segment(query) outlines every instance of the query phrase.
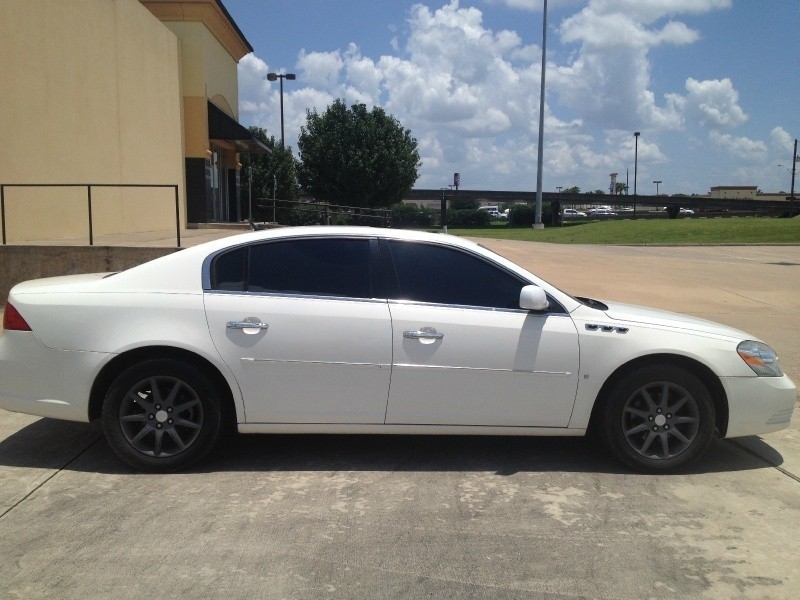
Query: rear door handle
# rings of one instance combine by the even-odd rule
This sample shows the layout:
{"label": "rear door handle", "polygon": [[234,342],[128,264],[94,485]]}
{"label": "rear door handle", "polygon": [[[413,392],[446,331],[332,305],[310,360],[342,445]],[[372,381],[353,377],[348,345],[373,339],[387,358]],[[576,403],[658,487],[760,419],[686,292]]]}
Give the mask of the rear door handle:
{"label": "rear door handle", "polygon": [[440,340],[444,338],[444,334],[437,332],[434,328],[428,327],[424,327],[416,331],[405,331],[402,336],[407,339],[437,340]]}

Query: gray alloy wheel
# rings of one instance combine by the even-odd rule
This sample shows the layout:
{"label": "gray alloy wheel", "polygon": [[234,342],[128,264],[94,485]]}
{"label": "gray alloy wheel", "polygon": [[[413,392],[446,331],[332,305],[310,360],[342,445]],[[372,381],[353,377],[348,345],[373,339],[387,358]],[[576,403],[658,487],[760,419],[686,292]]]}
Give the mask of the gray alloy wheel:
{"label": "gray alloy wheel", "polygon": [[677,469],[694,461],[706,450],[712,439],[715,421],[713,402],[707,389],[700,379],[686,369],[672,365],[653,365],[633,371],[624,377],[614,386],[604,410],[602,433],[607,446],[625,463],[640,471],[659,472]]}
{"label": "gray alloy wheel", "polygon": [[624,405],[621,425],[627,442],[632,449],[643,457],[653,459],[667,459],[675,457],[690,448],[697,437],[700,421],[700,417],[697,402],[690,392],[670,381],[656,381],[642,386],[633,393]]}
{"label": "gray alloy wheel", "polygon": [[152,376],[134,384],[124,396],[120,405],[119,422],[124,439],[135,449],[145,455],[157,457],[170,457],[186,450],[196,441],[202,429],[204,417],[202,403],[196,391],[182,379],[166,376]]}
{"label": "gray alloy wheel", "polygon": [[173,360],[148,360],[130,368],[119,376],[109,390],[104,404],[102,417],[105,434],[112,448],[119,457],[135,468],[147,471],[173,471],[187,467],[209,452],[219,438],[221,417],[217,391],[207,378],[191,365]]}

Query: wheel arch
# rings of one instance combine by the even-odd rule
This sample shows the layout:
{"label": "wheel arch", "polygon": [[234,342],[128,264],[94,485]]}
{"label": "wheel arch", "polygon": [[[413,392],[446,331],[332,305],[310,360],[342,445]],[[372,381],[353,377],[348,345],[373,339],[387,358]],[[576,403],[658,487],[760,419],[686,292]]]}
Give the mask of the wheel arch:
{"label": "wheel arch", "polygon": [[98,374],[93,383],[90,394],[88,416],[91,421],[101,418],[103,404],[109,389],[118,376],[134,365],[148,360],[163,359],[171,359],[192,365],[209,378],[214,386],[219,391],[223,412],[223,428],[235,428],[237,421],[236,409],[233,393],[228,382],[218,367],[207,359],[189,350],[168,346],[148,346],[129,350],[120,354],[106,364]]}
{"label": "wheel arch", "polygon": [[657,365],[671,365],[683,368],[699,378],[708,390],[714,403],[715,415],[715,427],[723,438],[726,434],[728,423],[728,406],[727,395],[719,378],[708,366],[692,358],[674,354],[653,354],[634,359],[618,367],[607,379],[598,393],[593,406],[587,431],[594,432],[602,418],[602,410],[609,397],[611,391],[620,379],[629,373],[643,367]]}

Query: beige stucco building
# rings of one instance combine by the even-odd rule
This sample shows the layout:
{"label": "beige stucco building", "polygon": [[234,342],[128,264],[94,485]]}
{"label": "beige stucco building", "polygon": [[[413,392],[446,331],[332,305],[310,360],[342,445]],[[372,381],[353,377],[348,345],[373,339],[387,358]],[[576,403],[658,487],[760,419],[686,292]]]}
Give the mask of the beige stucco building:
{"label": "beige stucco building", "polygon": [[[238,122],[237,62],[252,49],[219,0],[0,0],[0,162],[4,236],[9,243],[35,239],[81,237],[89,227],[89,205],[94,234],[176,229],[175,187],[122,187],[152,185],[177,186],[178,224],[241,219],[237,151],[265,151]],[[44,184],[105,184],[97,187],[49,187]]]}

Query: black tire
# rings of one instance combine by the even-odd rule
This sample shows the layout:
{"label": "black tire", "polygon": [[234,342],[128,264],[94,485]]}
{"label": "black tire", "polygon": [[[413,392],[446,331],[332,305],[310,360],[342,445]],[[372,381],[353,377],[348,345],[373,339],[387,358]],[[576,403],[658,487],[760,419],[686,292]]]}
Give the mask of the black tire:
{"label": "black tire", "polygon": [[127,369],[112,384],[106,396],[102,411],[103,428],[107,439],[113,450],[121,459],[136,469],[149,472],[170,472],[184,469],[204,457],[217,443],[221,429],[221,407],[218,390],[201,372],[191,365],[171,359],[156,359],[142,362]]}
{"label": "black tire", "polygon": [[644,472],[666,472],[684,467],[696,460],[706,451],[712,439],[715,425],[715,410],[709,391],[699,378],[685,369],[672,365],[652,365],[635,370],[623,377],[613,388],[604,407],[600,434],[608,448],[626,464],[636,470]]}

